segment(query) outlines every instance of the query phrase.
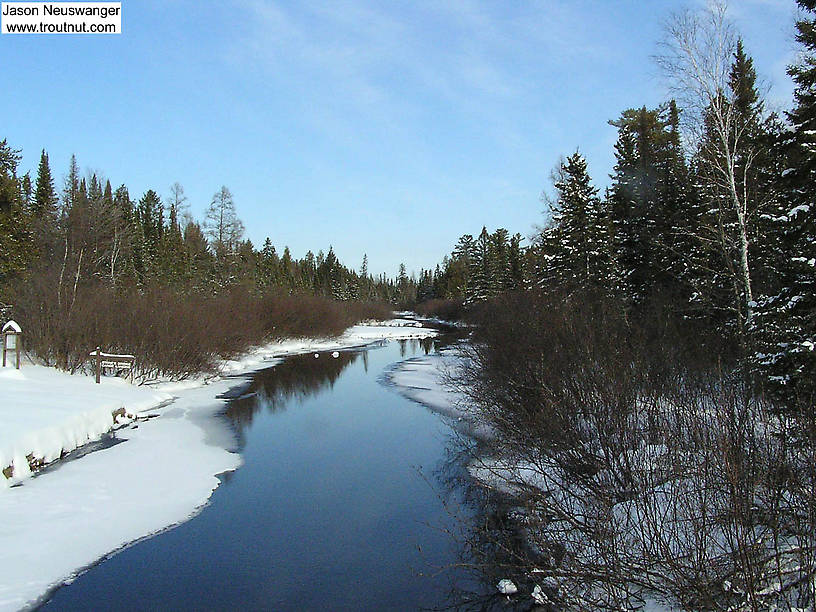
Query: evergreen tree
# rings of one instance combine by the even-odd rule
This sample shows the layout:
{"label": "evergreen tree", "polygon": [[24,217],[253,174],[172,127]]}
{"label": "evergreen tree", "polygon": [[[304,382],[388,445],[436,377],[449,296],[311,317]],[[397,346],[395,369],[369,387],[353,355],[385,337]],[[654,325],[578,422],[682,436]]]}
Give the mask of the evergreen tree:
{"label": "evergreen tree", "polygon": [[33,203],[33,188],[30,175],[30,172],[26,172],[23,176],[20,181],[21,203],[26,211],[30,213]]}
{"label": "evergreen tree", "polygon": [[484,226],[475,242],[473,251],[469,258],[469,280],[465,296],[467,302],[483,301],[488,299],[494,295],[491,273],[491,264],[490,257],[491,251],[490,236]]}
{"label": "evergreen tree", "polygon": [[56,237],[57,229],[56,225],[58,212],[57,207],[59,200],[50,168],[48,156],[44,148],[41,153],[41,157],[35,182],[34,193],[31,208],[34,231],[41,253],[46,256],[53,256],[56,248]]}
{"label": "evergreen tree", "polygon": [[371,281],[369,277],[368,266],[368,261],[367,254],[364,253],[359,273],[358,296],[364,300],[371,300]]}
{"label": "evergreen tree", "polygon": [[21,156],[21,152],[10,147],[5,139],[0,142],[0,283],[22,275],[34,256],[35,246],[28,215],[23,205],[21,180],[17,177],[17,169]]}
{"label": "evergreen tree", "polygon": [[653,293],[678,293],[680,280],[684,267],[679,247],[688,189],[688,177],[679,137],[679,111],[674,101],[653,111],[642,108],[625,110],[620,119],[609,123],[618,128],[618,139],[615,148],[616,163],[612,177],[612,187],[608,195],[617,258],[625,283],[626,293],[635,304],[640,304]]}
{"label": "evergreen tree", "polygon": [[80,181],[80,172],[78,163],[75,155],[72,155],[69,166],[69,170],[65,180],[62,199],[62,218],[66,217],[68,213],[74,206],[79,193]]}
{"label": "evergreen tree", "polygon": [[524,288],[524,270],[523,253],[521,247],[522,236],[517,233],[510,238],[508,257],[508,289],[515,291]]}
{"label": "evergreen tree", "polygon": [[473,236],[468,233],[460,237],[453,251],[452,256],[446,268],[448,279],[447,283],[448,287],[446,297],[450,298],[457,297],[465,297],[468,295],[470,283],[470,274],[472,263],[475,257],[476,248]]}
{"label": "evergreen tree", "polygon": [[21,151],[13,149],[9,146],[5,138],[0,143],[0,213],[9,213],[13,207],[21,205],[21,195],[20,184],[17,175],[17,168],[19,163],[22,158]]}
{"label": "evergreen tree", "polygon": [[545,239],[548,259],[548,277],[559,285],[577,288],[595,287],[614,292],[616,288],[616,274],[608,211],[598,196],[598,189],[592,186],[585,159],[577,152],[562,163],[555,186],[558,196],[552,210],[552,225]]}
{"label": "evergreen tree", "polygon": [[782,280],[780,291],[759,300],[750,325],[757,345],[754,361],[770,387],[779,397],[803,410],[812,411],[816,397],[816,263],[816,208],[813,201],[813,186],[816,182],[816,3],[812,0],[798,0],[804,15],[797,22],[797,40],[804,49],[799,63],[790,67],[789,72],[796,84],[794,109],[787,115],[793,129],[782,144],[787,156],[788,169],[784,170],[782,182],[786,196],[781,203],[783,213],[778,216],[784,255],[780,263]]}
{"label": "evergreen tree", "polygon": [[489,255],[490,291],[493,296],[510,288],[510,255],[509,232],[503,228],[499,228],[490,236]]}

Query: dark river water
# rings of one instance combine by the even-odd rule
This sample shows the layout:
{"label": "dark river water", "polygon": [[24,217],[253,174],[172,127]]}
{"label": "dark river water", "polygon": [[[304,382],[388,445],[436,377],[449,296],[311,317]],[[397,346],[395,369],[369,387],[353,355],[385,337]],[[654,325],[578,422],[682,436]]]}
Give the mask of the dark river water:
{"label": "dark river water", "polygon": [[235,473],[227,474],[206,507],[192,519],[171,530],[135,544],[89,569],[72,583],[57,590],[43,608],[51,610],[189,610],[379,610],[437,608],[461,602],[461,590],[481,592],[478,582],[457,565],[466,559],[466,547],[459,538],[466,538],[480,511],[470,498],[463,463],[463,445],[442,418],[383,385],[383,373],[396,362],[436,349],[434,341],[394,341],[380,347],[341,352],[338,359],[327,353],[294,357],[277,366],[237,380],[223,418],[236,434],[236,447],[245,462]]}

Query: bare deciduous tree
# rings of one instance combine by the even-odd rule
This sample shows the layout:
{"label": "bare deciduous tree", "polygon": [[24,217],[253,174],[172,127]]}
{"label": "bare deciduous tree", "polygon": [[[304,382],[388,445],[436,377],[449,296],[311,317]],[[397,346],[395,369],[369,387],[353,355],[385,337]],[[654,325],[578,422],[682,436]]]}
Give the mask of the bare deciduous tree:
{"label": "bare deciduous tree", "polygon": [[234,251],[244,234],[244,227],[236,212],[232,194],[226,186],[222,186],[220,190],[213,196],[211,203],[206,213],[205,229],[217,256],[222,257]]}
{"label": "bare deciduous tree", "polygon": [[[732,271],[741,325],[749,315],[753,296],[749,240],[752,217],[759,204],[755,199],[757,190],[753,182],[753,166],[759,152],[749,136],[750,126],[759,120],[760,106],[749,109],[754,116],[744,117],[744,110],[736,102],[737,94],[730,85],[731,67],[738,38],[727,16],[726,2],[712,0],[703,12],[687,11],[673,15],[665,26],[665,37],[661,45],[663,53],[654,58],[669,79],[673,91],[683,106],[691,146],[695,148],[712,192],[716,195],[712,204],[719,208],[719,241],[723,250],[733,244],[738,254],[732,266],[730,252],[726,258]],[[723,219],[733,219],[735,223],[731,224]]]}

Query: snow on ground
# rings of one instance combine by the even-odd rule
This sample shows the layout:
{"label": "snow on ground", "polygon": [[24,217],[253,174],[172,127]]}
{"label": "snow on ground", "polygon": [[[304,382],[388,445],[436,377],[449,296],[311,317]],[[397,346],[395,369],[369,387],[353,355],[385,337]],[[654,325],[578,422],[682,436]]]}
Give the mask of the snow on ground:
{"label": "snow on ground", "polygon": [[398,363],[386,376],[386,380],[395,386],[402,395],[419,403],[438,413],[453,419],[459,429],[476,438],[484,440],[491,439],[494,435],[491,429],[479,420],[478,415],[470,409],[466,398],[446,383],[446,380],[456,380],[460,375],[464,357],[454,347],[437,353],[414,358]]}
{"label": "snow on ground", "polygon": [[30,475],[26,455],[31,455],[48,463],[60,458],[62,453],[71,451],[88,442],[96,440],[114,426],[112,412],[122,409],[131,414],[153,407],[172,398],[166,394],[134,386],[119,378],[105,378],[98,386],[90,376],[73,376],[52,368],[29,365],[18,370],[7,367],[0,370],[0,470],[13,466],[13,480],[0,477],[0,489]]}
{"label": "snow on ground", "polygon": [[[498,434],[488,426],[481,422],[476,408],[468,404],[466,398],[446,384],[446,380],[456,380],[465,358],[455,346],[439,353],[410,359],[399,363],[386,375],[386,380],[395,386],[401,394],[439,413],[452,419],[452,425],[466,434],[482,440],[492,440]],[[517,495],[531,487],[551,491],[539,469],[531,464],[505,457],[475,456],[467,466],[469,475],[484,486],[511,496]],[[497,586],[498,591],[503,594],[523,599],[530,597],[535,604],[544,605],[548,603],[546,594],[539,585],[535,585],[532,592],[520,593],[515,584],[508,579],[502,579]],[[653,598],[647,598],[639,609],[642,612],[672,612],[675,608]]]}
{"label": "snow on ground", "polygon": [[[90,376],[72,376],[52,369],[28,365],[19,370],[0,369],[0,455],[22,465],[29,452],[49,459],[58,458],[61,452],[99,438],[113,426],[112,411],[122,408],[141,417],[159,416],[127,424],[116,432],[117,444],[70,461],[58,462],[33,477],[15,481],[18,486],[0,488],[0,612],[34,605],[46,593],[106,555],[135,541],[187,520],[204,505],[220,482],[216,475],[238,468],[241,457],[228,450],[234,442],[230,430],[212,416],[223,410],[224,400],[216,398],[238,383],[231,378],[199,379],[177,383],[162,382],[147,386],[135,387],[120,379],[106,378],[97,386]],[[277,342],[257,349],[241,359],[223,364],[223,373],[233,375],[275,365],[286,355],[317,351],[320,357],[331,358],[320,353],[394,339],[430,337],[434,330],[414,327],[404,318],[383,324],[356,325],[336,339]]]}
{"label": "snow on ground", "polygon": [[237,360],[225,362],[222,367],[222,372],[232,374],[244,372],[273,365],[280,362],[286,356],[311,352],[321,352],[365,346],[377,341],[403,339],[421,339],[438,335],[437,330],[419,327],[413,319],[397,318],[389,321],[364,323],[351,327],[339,337],[326,339],[296,339],[270,343]]}

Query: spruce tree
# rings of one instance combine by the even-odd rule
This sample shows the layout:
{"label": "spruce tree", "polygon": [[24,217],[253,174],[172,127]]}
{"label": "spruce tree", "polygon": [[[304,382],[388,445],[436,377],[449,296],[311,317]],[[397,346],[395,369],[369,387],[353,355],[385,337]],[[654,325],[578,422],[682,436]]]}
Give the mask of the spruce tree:
{"label": "spruce tree", "polygon": [[473,252],[469,258],[469,280],[466,295],[467,302],[474,302],[487,300],[494,295],[493,286],[491,275],[492,270],[491,261],[491,243],[490,236],[484,226],[474,245]]}
{"label": "spruce tree", "polygon": [[782,144],[787,154],[788,167],[783,173],[782,184],[785,195],[779,222],[785,256],[781,263],[781,288],[777,293],[760,299],[752,316],[751,327],[757,346],[754,358],[757,367],[772,391],[789,405],[811,412],[816,401],[816,290],[816,206],[813,201],[813,186],[816,182],[816,2],[812,0],[798,0],[804,16],[797,22],[797,41],[804,47],[800,62],[787,70],[795,82],[795,108],[787,115],[793,129]]}
{"label": "spruce tree", "polygon": [[555,184],[558,195],[552,211],[552,232],[547,243],[550,273],[555,284],[572,288],[602,288],[610,293],[616,290],[616,274],[608,211],[598,196],[598,189],[592,186],[585,159],[577,152],[562,162],[558,179]]}
{"label": "spruce tree", "polygon": [[29,217],[23,205],[21,180],[17,177],[17,169],[21,156],[21,151],[10,147],[5,139],[0,142],[0,283],[22,275],[34,257],[35,249],[34,238],[31,230]]}
{"label": "spruce tree", "polygon": [[618,139],[615,146],[616,163],[612,177],[612,187],[607,196],[617,257],[625,283],[626,292],[633,303],[642,304],[646,298],[656,293],[675,294],[680,292],[680,278],[684,269],[683,257],[679,247],[688,189],[688,177],[679,136],[679,110],[673,101],[652,111],[645,108],[625,110],[619,119],[609,123],[618,128]]}
{"label": "spruce tree", "polygon": [[41,254],[47,257],[52,257],[56,251],[58,206],[59,199],[55,187],[50,168],[48,156],[43,148],[35,182],[34,193],[31,209],[32,213],[32,220],[36,238]]}

